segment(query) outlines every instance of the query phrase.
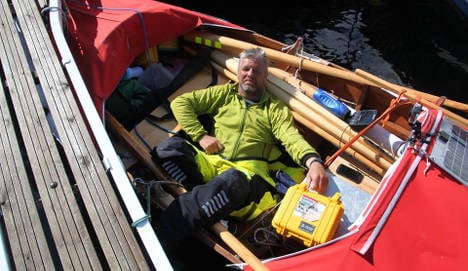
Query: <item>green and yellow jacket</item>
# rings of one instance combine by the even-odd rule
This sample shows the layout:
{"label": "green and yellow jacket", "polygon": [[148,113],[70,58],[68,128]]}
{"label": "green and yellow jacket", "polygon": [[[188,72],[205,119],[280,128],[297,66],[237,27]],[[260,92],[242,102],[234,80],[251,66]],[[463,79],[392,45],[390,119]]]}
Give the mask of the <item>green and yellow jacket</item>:
{"label": "green and yellow jacket", "polygon": [[[258,174],[275,188],[276,184],[269,174],[270,170],[285,170],[284,165],[276,162],[282,153],[279,146],[283,145],[284,149],[298,165],[303,166],[300,171],[293,171],[287,172],[299,183],[304,177],[305,161],[311,156],[320,156],[317,152],[303,137],[294,125],[292,115],[286,104],[281,100],[265,91],[258,103],[249,104],[238,92],[238,83],[227,83],[183,94],[174,99],[171,103],[172,112],[184,131],[194,142],[198,142],[200,138],[208,132],[200,122],[198,116],[208,114],[212,116],[214,120],[213,130],[210,134],[222,142],[224,149],[218,155],[206,155],[211,163],[215,165],[216,171],[203,172],[204,167],[200,166],[206,182],[224,170],[233,166],[242,170],[248,175]],[[272,207],[275,196],[271,196],[272,202],[267,202],[260,209],[265,210]]]}

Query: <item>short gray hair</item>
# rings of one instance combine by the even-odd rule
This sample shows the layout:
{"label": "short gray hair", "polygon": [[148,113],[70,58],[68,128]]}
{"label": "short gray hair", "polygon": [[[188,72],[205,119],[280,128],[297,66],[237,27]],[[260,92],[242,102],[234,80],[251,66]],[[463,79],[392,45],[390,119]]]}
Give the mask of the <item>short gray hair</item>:
{"label": "short gray hair", "polygon": [[260,60],[263,62],[265,68],[267,69],[269,64],[268,57],[267,57],[265,52],[262,48],[258,47],[254,47],[256,48],[250,48],[243,51],[239,54],[240,61],[241,60],[245,58],[251,59]]}

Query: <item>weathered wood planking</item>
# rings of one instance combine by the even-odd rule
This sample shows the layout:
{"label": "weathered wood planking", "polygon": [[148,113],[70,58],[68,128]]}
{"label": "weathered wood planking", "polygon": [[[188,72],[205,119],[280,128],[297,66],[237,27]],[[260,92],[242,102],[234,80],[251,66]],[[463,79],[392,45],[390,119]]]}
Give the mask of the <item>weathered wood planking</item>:
{"label": "weathered wood planking", "polygon": [[[111,269],[142,270],[149,269],[147,262],[139,246],[132,229],[92,141],[47,32],[35,2],[16,0],[11,5],[2,0],[0,16],[1,25],[0,34],[2,44],[0,54],[7,95],[0,96],[2,113],[9,108],[5,105],[10,102],[14,111],[2,119],[2,126],[10,131],[1,136],[5,159],[2,163],[1,177],[2,209],[7,227],[7,234],[13,260],[13,266],[19,270],[29,269],[42,270],[60,269],[89,270]],[[50,111],[49,117],[53,121],[52,130],[38,93],[38,89],[43,91],[45,103]],[[27,158],[21,159],[20,144],[24,144],[23,148]],[[18,138],[14,137],[16,126]],[[43,262],[36,265],[37,260]],[[17,179],[24,180],[21,184]]]}
{"label": "weathered wood planking", "polygon": [[[3,44],[1,57],[3,70],[5,74],[5,80],[21,134],[21,138],[33,176],[31,180],[24,179],[37,188],[41,204],[47,217],[47,224],[43,227],[48,227],[55,244],[38,243],[38,250],[44,250],[52,245],[51,249],[57,252],[63,269],[88,269],[99,268],[100,264],[96,251],[86,230],[86,224],[81,216],[78,204],[73,194],[72,187],[53,135],[50,129],[46,115],[36,88],[33,75],[25,53],[29,53],[23,46],[17,27],[16,21],[9,11],[8,3],[4,1],[2,5],[2,12],[1,16],[5,21],[1,32]],[[53,266],[44,266],[45,269],[58,268]],[[57,184],[55,189],[50,185],[52,182]],[[18,259],[14,258],[15,267]],[[14,222],[23,218],[17,217]],[[27,269],[32,267],[27,265]]]}
{"label": "weathered wood planking", "polygon": [[33,269],[38,270],[44,270],[53,268],[53,260],[49,249],[41,249],[42,246],[47,246],[45,231],[41,223],[38,207],[36,204],[37,197],[33,196],[37,191],[32,190],[25,165],[20,148],[21,143],[17,138],[14,126],[15,120],[11,117],[5,91],[2,84],[0,84],[0,127],[1,131],[0,136],[0,201],[2,213],[4,217],[5,225],[11,245],[11,255],[15,262],[15,267],[19,270]]}

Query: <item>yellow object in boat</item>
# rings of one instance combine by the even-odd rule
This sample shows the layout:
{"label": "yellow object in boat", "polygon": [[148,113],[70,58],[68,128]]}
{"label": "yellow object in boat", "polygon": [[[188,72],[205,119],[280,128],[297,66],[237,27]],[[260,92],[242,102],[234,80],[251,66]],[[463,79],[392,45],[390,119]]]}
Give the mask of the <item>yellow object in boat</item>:
{"label": "yellow object in boat", "polygon": [[[156,46],[149,48],[149,52],[145,51],[143,53],[136,57],[133,63],[134,66],[142,66],[146,68],[149,64],[154,63],[158,63],[159,60],[158,47]],[[149,54],[150,59],[148,59],[148,52]]]}
{"label": "yellow object in boat", "polygon": [[273,226],[279,234],[288,238],[292,237],[302,241],[308,247],[326,242],[333,238],[344,212],[344,208],[341,201],[341,195],[338,191],[331,197],[324,196],[316,192],[309,191],[305,183],[301,183],[290,187],[287,191],[272,221]]}

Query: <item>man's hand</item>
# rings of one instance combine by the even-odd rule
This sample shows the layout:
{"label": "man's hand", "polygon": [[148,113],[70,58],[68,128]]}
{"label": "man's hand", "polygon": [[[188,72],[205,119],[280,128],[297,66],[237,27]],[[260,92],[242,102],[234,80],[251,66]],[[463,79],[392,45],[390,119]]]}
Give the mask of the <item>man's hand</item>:
{"label": "man's hand", "polygon": [[215,137],[207,135],[203,135],[199,141],[200,146],[204,149],[207,154],[215,154],[223,150],[224,147],[223,146],[219,140]]}
{"label": "man's hand", "polygon": [[311,161],[307,161],[306,165],[309,165],[309,168],[304,181],[305,181],[308,186],[309,190],[314,190],[322,194],[326,192],[328,186],[328,182],[329,182],[328,176],[324,167],[321,163],[317,162],[308,163]]}

